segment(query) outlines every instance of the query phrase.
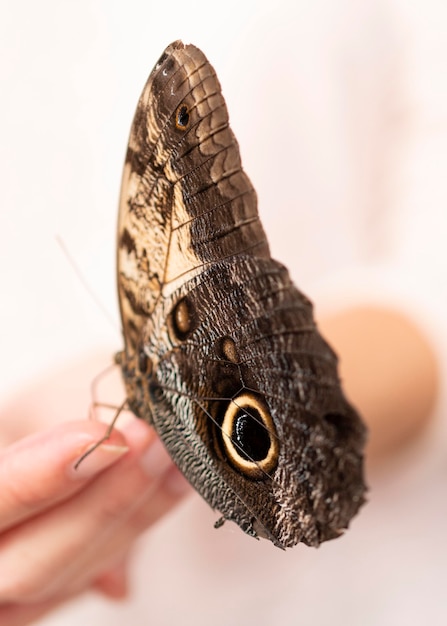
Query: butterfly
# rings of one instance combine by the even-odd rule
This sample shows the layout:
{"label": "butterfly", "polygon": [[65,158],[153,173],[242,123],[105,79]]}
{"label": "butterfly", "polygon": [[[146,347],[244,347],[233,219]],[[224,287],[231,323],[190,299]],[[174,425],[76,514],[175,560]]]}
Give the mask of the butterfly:
{"label": "butterfly", "polygon": [[266,236],[258,215],[256,193],[241,165],[238,143],[230,128],[227,109],[215,71],[202,52],[194,46],[177,41],[167,47],[153,69],[140,97],[131,129],[122,181],[118,224],[117,281],[125,349],[118,355],[126,389],[127,403],[135,415],[153,425],[177,466],[200,494],[221,516],[216,526],[229,519],[237,523],[249,536],[269,538],[279,548],[291,547],[301,541],[314,547],[341,534],[364,501],[363,452],[366,431],[359,417],[342,392],[337,371],[337,356],[316,329],[311,302],[295,287],[286,268],[271,258]]}

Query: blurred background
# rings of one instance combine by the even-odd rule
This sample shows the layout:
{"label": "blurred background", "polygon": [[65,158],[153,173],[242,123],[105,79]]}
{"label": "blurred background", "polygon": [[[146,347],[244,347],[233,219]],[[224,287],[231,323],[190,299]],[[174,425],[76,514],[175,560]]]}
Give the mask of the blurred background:
{"label": "blurred background", "polygon": [[[166,45],[177,39],[200,46],[213,64],[220,79],[246,171],[258,192],[260,213],[275,256],[288,266],[296,282],[316,303],[317,313],[339,309],[354,301],[386,301],[410,311],[430,339],[443,370],[447,348],[445,243],[447,232],[447,4],[433,0],[356,0],[183,2],[81,0],[76,2],[18,0],[0,3],[0,253],[1,301],[0,314],[0,397],[2,405],[35,381],[95,351],[111,355],[121,348],[115,281],[115,235],[121,171],[135,106],[147,76]],[[446,438],[445,400],[442,392],[430,431],[419,442],[371,473],[370,501],[345,537],[315,551],[302,546],[284,554],[265,542],[255,542],[227,524],[219,533],[212,528],[216,515],[196,496],[140,542],[134,564],[132,599],[118,607],[92,594],[40,622],[48,626],[88,621],[93,624],[191,624],[410,625],[446,623]],[[83,287],[56,240],[60,237],[93,291],[116,322],[110,324]],[[63,398],[58,398],[61,421],[66,418]]]}

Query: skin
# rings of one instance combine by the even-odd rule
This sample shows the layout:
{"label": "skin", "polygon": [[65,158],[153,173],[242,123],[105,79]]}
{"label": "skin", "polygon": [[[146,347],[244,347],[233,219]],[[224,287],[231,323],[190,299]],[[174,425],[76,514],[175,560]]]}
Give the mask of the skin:
{"label": "skin", "polygon": [[420,329],[403,312],[375,307],[361,307],[343,311],[319,321],[320,328],[340,357],[340,373],[346,394],[359,410],[369,429],[367,459],[370,465],[377,464],[414,439],[425,429],[432,415],[438,393],[439,375],[436,358],[428,341]]}
{"label": "skin", "polygon": [[[152,428],[140,420],[123,414],[109,439],[74,470],[73,465],[83,452],[104,435],[107,425],[94,420],[61,421],[61,412],[67,413],[67,418],[83,417],[89,404],[89,385],[95,374],[104,369],[105,358],[101,355],[88,358],[23,391],[1,410],[3,448],[0,454],[0,624],[7,626],[23,626],[90,588],[114,599],[121,599],[127,596],[127,566],[132,545],[140,534],[170,512],[191,489],[163,449]],[[108,399],[116,392],[116,379],[105,374],[95,388],[95,393]]]}
{"label": "skin", "polygon": [[[161,447],[153,430],[143,422],[131,417],[120,421],[109,440],[83,461],[76,472],[73,464],[87,448],[104,434],[106,426],[98,421],[61,421],[60,415],[69,420],[81,417],[89,403],[88,384],[105,364],[101,355],[79,363],[23,392],[2,409],[3,450],[0,454],[0,623],[5,626],[23,626],[88,589],[93,589],[111,598],[124,598],[127,593],[127,569],[128,555],[136,538],[170,512],[191,490]],[[417,327],[403,314],[385,309],[357,308],[320,320],[320,328],[340,355],[341,372],[347,394],[359,408],[370,428],[369,460],[376,463],[421,433],[428,422],[436,399],[438,385],[436,361],[427,341]],[[117,382],[107,374],[94,386],[94,394],[109,399],[116,393]]]}

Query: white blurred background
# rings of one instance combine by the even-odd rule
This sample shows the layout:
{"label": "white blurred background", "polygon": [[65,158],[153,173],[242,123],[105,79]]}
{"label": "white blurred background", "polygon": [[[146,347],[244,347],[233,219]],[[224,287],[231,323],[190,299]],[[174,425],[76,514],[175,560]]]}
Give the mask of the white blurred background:
{"label": "white blurred background", "polygon": [[[6,391],[42,369],[97,344],[119,348],[121,342],[119,330],[115,333],[78,281],[56,241],[56,235],[61,237],[89,284],[107,309],[118,319],[115,282],[115,235],[120,178],[130,127],[139,95],[150,71],[166,45],[179,38],[203,48],[212,60],[226,86],[227,98],[235,101],[231,108],[237,111],[238,91],[244,79],[245,62],[236,61],[244,34],[262,7],[262,2],[227,2],[221,5],[208,2],[172,3],[96,1],[64,2],[45,0],[38,3],[26,1],[0,3],[0,156],[2,189],[0,233],[2,292],[0,343],[5,358],[0,383],[0,391]],[[246,63],[255,64],[258,49]],[[233,82],[230,75],[236,68],[239,77]]]}
{"label": "white blurred background", "polygon": [[[387,297],[412,304],[439,346],[440,360],[447,354],[443,316],[446,301],[444,243],[447,233],[447,4],[433,0],[334,0],[190,2],[110,1],[3,0],[0,4],[0,285],[1,398],[5,399],[36,378],[97,347],[112,353],[121,348],[115,286],[115,231],[121,170],[133,113],[147,75],[167,44],[178,38],[202,48],[218,72],[246,169],[258,192],[261,213],[274,255],[289,266],[298,284],[321,306],[341,306],[337,289],[347,297],[383,290]],[[395,625],[446,624],[446,452],[434,454],[419,450],[385,477],[376,477],[370,502],[345,538],[314,551],[301,547],[283,554],[265,543],[251,541],[236,530],[213,531],[213,514],[196,498],[143,541],[135,572],[135,596],[120,608],[90,596],[41,622],[50,626],[88,621],[92,624],[206,624]],[[86,293],[55,240],[60,235],[89,285],[117,321],[115,330]]]}

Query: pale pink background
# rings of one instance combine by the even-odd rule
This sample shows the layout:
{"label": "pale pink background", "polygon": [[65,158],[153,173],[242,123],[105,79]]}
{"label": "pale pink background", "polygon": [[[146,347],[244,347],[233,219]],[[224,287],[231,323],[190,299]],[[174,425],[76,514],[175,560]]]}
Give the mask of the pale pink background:
{"label": "pale pink background", "polygon": [[[1,193],[0,229],[1,279],[0,340],[2,355],[0,390],[2,402],[36,377],[98,346],[112,353],[121,347],[120,335],[99,312],[72,271],[54,238],[60,235],[99,299],[118,321],[114,277],[115,221],[122,162],[134,108],[147,74],[165,46],[177,37],[200,46],[218,70],[247,172],[258,190],[261,212],[274,254],[289,266],[297,282],[316,301],[317,313],[352,302],[379,301],[403,308],[425,329],[444,369],[447,355],[447,267],[444,242],[447,238],[447,3],[433,0],[329,0],[266,2],[90,1],[68,2],[25,0],[0,4],[0,151]],[[370,478],[370,501],[344,538],[313,551],[301,546],[284,554],[265,542],[254,542],[229,524],[217,532],[211,527],[216,517],[197,496],[142,540],[134,570],[134,595],[129,602],[118,606],[91,595],[40,622],[47,626],[79,624],[227,625],[238,624],[409,626],[447,623],[446,560],[446,406],[444,389],[433,428],[424,440]]]}

